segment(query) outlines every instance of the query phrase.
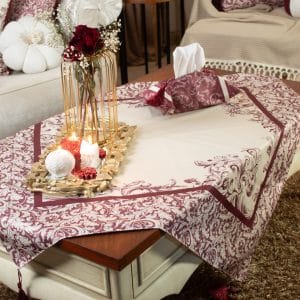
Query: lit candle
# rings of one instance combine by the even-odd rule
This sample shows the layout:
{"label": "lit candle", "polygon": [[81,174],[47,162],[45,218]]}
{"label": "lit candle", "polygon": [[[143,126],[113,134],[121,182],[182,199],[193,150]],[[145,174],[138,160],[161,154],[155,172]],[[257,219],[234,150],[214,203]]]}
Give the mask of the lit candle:
{"label": "lit candle", "polygon": [[101,161],[99,157],[99,147],[97,143],[92,143],[92,139],[89,135],[88,141],[82,140],[80,149],[81,161],[81,168],[90,167],[97,169],[99,166]]}
{"label": "lit candle", "polygon": [[75,132],[72,132],[72,133],[69,139],[71,141],[78,141],[79,140],[78,137],[77,137]]}
{"label": "lit candle", "polygon": [[74,157],[69,151],[59,148],[57,150],[50,152],[47,156],[45,160],[45,166],[48,171],[50,174],[51,179],[57,179],[65,177],[71,174],[72,171],[75,165],[75,161]]}
{"label": "lit candle", "polygon": [[80,170],[81,161],[80,150],[81,140],[77,137],[75,132],[73,132],[70,137],[64,138],[62,139],[60,144],[63,149],[67,150],[72,153],[75,159],[75,164],[74,171],[76,171]]}

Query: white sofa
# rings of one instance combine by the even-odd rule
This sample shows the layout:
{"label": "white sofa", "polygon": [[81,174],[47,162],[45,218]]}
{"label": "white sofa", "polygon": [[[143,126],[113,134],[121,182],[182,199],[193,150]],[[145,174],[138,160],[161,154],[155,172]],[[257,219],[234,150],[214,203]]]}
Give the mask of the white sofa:
{"label": "white sofa", "polygon": [[189,22],[189,25],[182,39],[181,44],[186,45],[195,42],[200,43],[204,49],[208,67],[216,68],[239,72],[249,72],[280,77],[292,80],[300,80],[300,19],[289,16],[285,11],[284,7],[272,8],[270,6],[261,4],[254,7],[242,9],[238,9],[228,12],[218,11],[212,3],[212,0],[199,0],[194,2]]}
{"label": "white sofa", "polygon": [[60,75],[60,67],[42,73],[32,74],[16,73],[9,76],[0,76],[0,139],[13,134],[27,127],[53,115],[63,111],[63,106],[62,91]]}

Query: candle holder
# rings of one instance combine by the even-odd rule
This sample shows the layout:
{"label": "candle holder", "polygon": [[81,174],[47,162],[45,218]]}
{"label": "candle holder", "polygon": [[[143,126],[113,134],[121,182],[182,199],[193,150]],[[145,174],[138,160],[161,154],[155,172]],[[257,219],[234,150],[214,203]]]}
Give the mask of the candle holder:
{"label": "candle holder", "polygon": [[85,168],[82,169],[64,177],[58,178],[53,178],[46,168],[45,161],[46,157],[60,146],[62,141],[64,141],[64,133],[57,141],[57,143],[50,145],[44,149],[37,162],[33,164],[29,173],[26,177],[26,184],[29,189],[34,192],[41,192],[52,195],[77,196],[92,197],[96,194],[104,191],[109,188],[112,178],[118,173],[120,165],[123,160],[130,142],[136,129],[136,126],[130,126],[124,123],[119,123],[119,127],[118,132],[115,136],[113,142],[107,140],[102,146],[106,153],[105,158],[101,160],[101,165],[97,170],[95,178],[91,179],[78,176]]}
{"label": "candle holder", "polygon": [[116,58],[114,53],[108,50],[104,50],[94,55],[86,56],[84,60],[70,61],[63,61],[61,67],[63,96],[64,100],[65,122],[67,135],[71,135],[74,131],[80,139],[92,138],[92,142],[103,143],[108,140],[112,140],[118,130],[118,117],[117,106],[116,85],[117,75]]}

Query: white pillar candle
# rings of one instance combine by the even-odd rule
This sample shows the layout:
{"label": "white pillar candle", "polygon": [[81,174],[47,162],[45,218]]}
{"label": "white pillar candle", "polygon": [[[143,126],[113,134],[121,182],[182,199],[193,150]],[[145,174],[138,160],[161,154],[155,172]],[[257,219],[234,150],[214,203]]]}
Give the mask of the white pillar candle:
{"label": "white pillar candle", "polygon": [[80,149],[81,161],[81,168],[87,167],[91,167],[97,169],[99,166],[101,161],[99,157],[99,147],[97,143],[94,143],[94,144],[90,141],[88,141],[82,140]]}
{"label": "white pillar candle", "polygon": [[74,157],[69,151],[62,149],[58,149],[49,153],[47,156],[45,160],[45,166],[46,168],[50,174],[51,179],[58,179],[70,175],[75,165],[75,161]]}

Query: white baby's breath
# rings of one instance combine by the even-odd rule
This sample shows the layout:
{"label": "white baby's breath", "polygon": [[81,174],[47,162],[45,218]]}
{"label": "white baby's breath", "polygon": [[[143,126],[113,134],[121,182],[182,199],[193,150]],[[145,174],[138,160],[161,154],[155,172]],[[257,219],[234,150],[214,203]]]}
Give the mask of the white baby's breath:
{"label": "white baby's breath", "polygon": [[119,20],[112,23],[112,24],[105,27],[101,30],[102,38],[103,38],[105,47],[110,50],[114,52],[116,52],[119,50],[120,46],[120,41],[118,35],[121,30],[121,21]]}

